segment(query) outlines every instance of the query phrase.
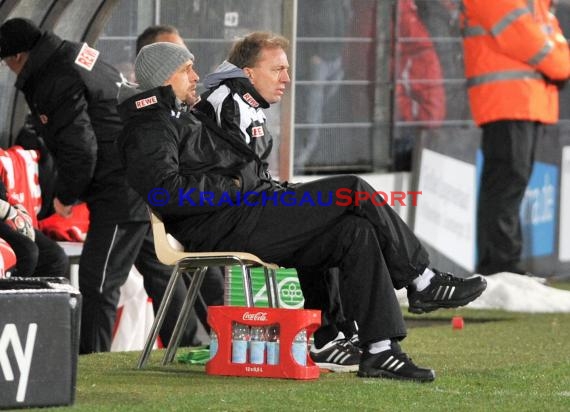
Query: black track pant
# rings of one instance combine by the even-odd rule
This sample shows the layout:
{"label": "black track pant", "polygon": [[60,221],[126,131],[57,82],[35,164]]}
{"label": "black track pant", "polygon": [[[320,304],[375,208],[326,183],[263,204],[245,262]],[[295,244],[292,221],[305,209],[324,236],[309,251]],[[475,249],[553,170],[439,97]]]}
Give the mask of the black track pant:
{"label": "black track pant", "polygon": [[520,271],[518,265],[521,257],[522,245],[522,235],[520,223],[520,207],[532,170],[537,141],[544,132],[544,126],[539,123],[524,121],[499,121],[483,125],[482,147],[484,163],[481,180],[477,217],[477,235],[478,257],[477,272],[485,275],[505,271]]}
{"label": "black track pant", "polygon": [[[89,229],[80,260],[79,275],[79,285],[83,298],[80,353],[110,351],[113,329],[120,292],[120,287],[124,284],[133,264],[143,276],[145,289],[153,301],[155,312],[162,300],[172,269],[160,263],[156,257],[150,224],[146,222],[134,222],[119,224],[107,224],[92,221]],[[175,296],[160,333],[163,342],[167,344],[185,296],[186,288],[181,278],[175,290]],[[194,326],[188,326],[195,331],[195,317],[193,317]]]}
{"label": "black track pant", "polygon": [[314,342],[317,348],[320,348],[327,343],[336,338],[340,331],[348,338],[352,337],[357,331],[354,322],[354,316],[350,313],[351,303],[343,301],[340,291],[339,271],[337,267],[332,269],[320,272],[306,273],[298,273],[299,280],[304,294],[304,309],[320,309],[322,314],[321,321],[321,325],[314,333]]}
{"label": "black track pant", "polygon": [[[353,314],[359,326],[359,335],[362,343],[391,338],[403,338],[406,334],[406,328],[394,290],[405,287],[427,267],[429,262],[427,253],[410,229],[389,206],[376,206],[370,201],[363,201],[359,205],[341,206],[333,201],[331,205],[325,206],[307,204],[288,206],[280,202],[266,202],[265,206],[259,204],[259,218],[244,224],[254,229],[248,238],[245,250],[255,254],[266,261],[278,263],[282,266],[295,268],[301,273],[319,273],[337,266],[340,272],[340,288],[343,300],[352,304],[349,312]],[[326,199],[329,193],[342,189],[353,193],[363,191],[374,193],[374,189],[363,180],[355,176],[345,175],[318,180],[295,187],[296,198]],[[242,233],[220,240],[219,247],[230,249],[242,246]],[[303,293],[311,293],[304,288]]]}

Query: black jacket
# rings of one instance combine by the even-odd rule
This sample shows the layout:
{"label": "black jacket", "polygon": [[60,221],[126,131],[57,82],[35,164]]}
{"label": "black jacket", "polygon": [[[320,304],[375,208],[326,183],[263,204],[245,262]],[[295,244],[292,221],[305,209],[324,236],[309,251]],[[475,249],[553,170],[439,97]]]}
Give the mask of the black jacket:
{"label": "black jacket", "polygon": [[264,168],[268,169],[268,159],[273,146],[273,139],[267,127],[265,114],[263,110],[270,106],[256,90],[247,77],[243,74],[243,70],[226,61],[212,73],[205,77],[204,84],[209,90],[201,95],[201,100],[196,104],[195,109],[204,113],[228,133],[238,140],[245,140],[251,149],[257,153],[264,163]]}
{"label": "black jacket", "polygon": [[[128,182],[164,220],[167,230],[187,247],[196,250],[216,250],[225,237],[231,235],[241,237],[244,241],[254,227],[259,209],[238,201],[239,195],[245,193],[280,190],[280,186],[266,176],[261,159],[242,140],[238,140],[227,134],[214,123],[199,112],[183,112],[177,110],[176,100],[170,85],[140,93],[124,101],[118,108],[125,123],[124,132],[118,141],[121,155],[127,169]],[[158,206],[157,199],[164,200],[164,205]],[[241,224],[240,229],[236,235],[236,226]],[[204,199],[205,192],[209,198],[211,202]]]}
{"label": "black jacket", "polygon": [[116,109],[118,88],[123,81],[119,72],[98,58],[93,62],[94,51],[81,44],[64,41],[52,33],[45,32],[29,54],[29,58],[16,80],[16,87],[23,92],[30,108],[34,127],[44,139],[55,160],[58,175],[55,185],[55,194],[63,204],[72,204],[80,199],[88,203],[92,219],[115,221],[149,220],[142,200],[126,183],[125,173],[119,158],[115,142],[122,129],[122,125]]}

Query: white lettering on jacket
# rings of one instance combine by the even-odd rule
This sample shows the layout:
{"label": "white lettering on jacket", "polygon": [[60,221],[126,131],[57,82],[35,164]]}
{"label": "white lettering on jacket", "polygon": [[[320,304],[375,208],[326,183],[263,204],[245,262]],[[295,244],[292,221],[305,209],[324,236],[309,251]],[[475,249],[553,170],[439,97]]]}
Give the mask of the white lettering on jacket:
{"label": "white lettering on jacket", "polygon": [[252,97],[250,93],[247,93],[242,96],[242,97],[248,104],[255,108],[259,107],[259,103]]}
{"label": "white lettering on jacket", "polygon": [[139,100],[138,99],[135,103],[137,109],[140,109],[157,103],[157,99],[156,96],[150,96],[150,97]]}
{"label": "white lettering on jacket", "polygon": [[98,50],[89,47],[87,43],[84,43],[77,56],[75,60],[75,64],[86,69],[86,70],[91,71],[97,60],[100,53]]}

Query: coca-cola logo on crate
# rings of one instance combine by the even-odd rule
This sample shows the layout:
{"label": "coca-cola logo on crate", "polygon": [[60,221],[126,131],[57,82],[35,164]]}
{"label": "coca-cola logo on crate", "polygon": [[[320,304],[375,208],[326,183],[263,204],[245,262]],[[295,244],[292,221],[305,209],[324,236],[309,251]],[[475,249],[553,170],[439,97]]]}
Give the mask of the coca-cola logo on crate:
{"label": "coca-cola logo on crate", "polygon": [[261,312],[253,313],[245,312],[242,317],[243,320],[252,321],[266,321],[267,319],[267,312]]}

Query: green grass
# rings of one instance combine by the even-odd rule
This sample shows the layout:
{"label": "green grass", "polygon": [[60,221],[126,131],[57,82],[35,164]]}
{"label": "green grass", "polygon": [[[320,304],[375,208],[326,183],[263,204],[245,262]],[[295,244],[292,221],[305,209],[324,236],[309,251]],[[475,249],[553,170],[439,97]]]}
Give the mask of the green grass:
{"label": "green grass", "polygon": [[[427,316],[405,315],[410,328],[409,335],[402,345],[418,365],[434,367],[437,377],[434,383],[423,384],[377,379],[361,379],[352,374],[322,374],[318,380],[309,381],[211,376],[205,374],[203,367],[177,363],[164,367],[159,365],[161,352],[155,352],[145,370],[134,369],[139,352],[95,354],[79,357],[76,403],[71,409],[81,411],[366,411],[570,411],[570,314],[521,314],[493,311],[459,309],[438,311]],[[450,320],[453,315],[463,316],[466,324],[464,330],[452,330]]]}

